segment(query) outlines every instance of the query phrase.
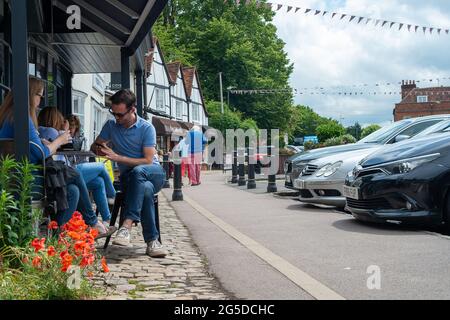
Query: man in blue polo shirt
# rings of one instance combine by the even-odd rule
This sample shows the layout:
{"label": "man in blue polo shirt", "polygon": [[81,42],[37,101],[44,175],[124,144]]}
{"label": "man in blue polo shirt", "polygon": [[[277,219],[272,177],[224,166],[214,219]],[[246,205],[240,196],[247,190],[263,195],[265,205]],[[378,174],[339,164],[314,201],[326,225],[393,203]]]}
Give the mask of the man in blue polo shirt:
{"label": "man in blue polo shirt", "polygon": [[147,255],[157,258],[165,257],[167,253],[158,240],[159,234],[156,225],[155,216],[154,195],[160,191],[165,179],[165,173],[158,161],[156,148],[156,132],[154,126],[137,115],[136,111],[136,96],[129,90],[121,90],[111,97],[111,105],[110,113],[115,117],[115,121],[111,120],[105,124],[99,136],[90,149],[99,156],[103,156],[119,165],[121,186],[125,193],[125,201],[124,222],[112,243],[121,246],[129,246],[131,242],[130,232],[134,222],[141,222],[143,230],[143,236],[147,246]]}

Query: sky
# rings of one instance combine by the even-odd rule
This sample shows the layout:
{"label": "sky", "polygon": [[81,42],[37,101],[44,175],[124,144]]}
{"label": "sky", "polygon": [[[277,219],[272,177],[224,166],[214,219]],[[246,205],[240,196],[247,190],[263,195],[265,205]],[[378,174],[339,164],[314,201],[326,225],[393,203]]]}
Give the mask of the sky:
{"label": "sky", "polygon": [[[292,87],[296,89],[322,87],[324,92],[355,92],[353,85],[369,84],[362,92],[400,92],[399,81],[408,80],[450,78],[450,36],[442,32],[439,37],[435,30],[432,35],[421,32],[408,32],[406,27],[399,31],[397,24],[390,30],[388,24],[383,28],[375,27],[373,23],[365,24],[365,19],[358,25],[356,19],[348,23],[349,17],[341,21],[338,15],[331,19],[331,14],[315,16],[313,12],[305,15],[305,8],[328,11],[423,26],[436,27],[446,29],[450,29],[450,1],[438,0],[271,0],[275,4],[282,4],[303,8],[296,13],[292,10],[288,14],[285,7],[278,11],[273,22],[278,29],[277,34],[286,44],[285,49],[294,68],[290,82]],[[347,127],[358,121],[363,127],[373,123],[385,125],[393,121],[393,111],[395,104],[401,101],[400,95],[376,95],[341,96],[329,94],[323,95],[312,94],[295,95],[295,103],[312,107],[320,115],[334,118]],[[450,80],[442,80],[418,84],[420,87],[450,86]],[[376,87],[377,83],[394,83],[395,85]],[[308,92],[318,92],[316,89]]]}

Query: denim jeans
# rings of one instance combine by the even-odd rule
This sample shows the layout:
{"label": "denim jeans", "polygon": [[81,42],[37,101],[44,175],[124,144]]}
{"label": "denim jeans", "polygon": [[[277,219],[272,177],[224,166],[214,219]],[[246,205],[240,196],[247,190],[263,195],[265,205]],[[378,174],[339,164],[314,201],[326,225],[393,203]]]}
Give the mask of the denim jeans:
{"label": "denim jeans", "polygon": [[111,215],[110,210],[108,204],[107,198],[114,198],[116,193],[116,192],[110,177],[103,163],[85,163],[77,165],[78,172],[80,172],[84,180],[89,191],[91,191],[95,202],[100,213],[103,221],[108,221],[111,219]]}
{"label": "denim jeans", "polygon": [[58,226],[62,226],[70,220],[73,214],[76,210],[78,204],[78,208],[81,213],[86,224],[90,226],[95,226],[98,222],[96,215],[92,208],[91,202],[86,184],[80,174],[76,176],[68,181],[67,180],[67,185],[69,208],[62,212],[58,212],[57,217]]}
{"label": "denim jeans", "polygon": [[159,238],[159,234],[156,225],[155,216],[154,195],[160,191],[165,181],[165,172],[161,165],[157,164],[151,165],[146,165],[138,166],[126,172],[121,172],[121,181],[122,189],[125,193],[125,203],[124,218],[132,220],[135,222],[141,222],[143,230],[143,236],[146,243]]}

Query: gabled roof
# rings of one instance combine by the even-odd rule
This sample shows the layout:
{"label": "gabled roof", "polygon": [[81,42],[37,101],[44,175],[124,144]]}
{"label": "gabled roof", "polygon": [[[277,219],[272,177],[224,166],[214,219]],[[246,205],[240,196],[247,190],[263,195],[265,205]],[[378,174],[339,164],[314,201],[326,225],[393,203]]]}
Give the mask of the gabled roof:
{"label": "gabled roof", "polygon": [[171,80],[167,66],[165,62],[164,54],[163,53],[158,39],[156,36],[152,36],[152,48],[148,53],[146,59],[146,68],[147,66],[146,73],[146,74],[148,78],[151,74],[151,68],[152,66],[155,53],[155,48],[157,48],[162,61],[162,63],[166,72],[167,77],[170,83],[172,81]]}
{"label": "gabled roof", "polygon": [[206,115],[207,116],[209,116],[207,111],[206,108],[200,82],[199,79],[198,73],[195,67],[183,67],[182,69],[183,77],[185,84],[186,92],[188,99],[191,99],[193,87],[194,80],[194,76],[197,80],[197,83],[199,87],[198,87],[202,101],[203,108]]}
{"label": "gabled roof", "polygon": [[[173,62],[167,64],[168,74],[169,72],[169,78],[172,83],[172,84],[176,84],[178,74],[181,68],[181,62]],[[183,74],[182,75],[183,77]]]}

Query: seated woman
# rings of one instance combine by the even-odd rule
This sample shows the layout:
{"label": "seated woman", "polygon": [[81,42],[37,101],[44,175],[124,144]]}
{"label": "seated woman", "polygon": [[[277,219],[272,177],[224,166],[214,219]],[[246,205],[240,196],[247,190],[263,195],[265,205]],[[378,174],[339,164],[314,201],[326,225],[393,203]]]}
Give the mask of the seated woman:
{"label": "seated woman", "polygon": [[[54,154],[60,146],[68,143],[70,139],[70,133],[67,131],[58,136],[54,141],[50,142],[41,140],[38,134],[37,125],[37,110],[43,96],[44,88],[44,84],[41,80],[34,78],[30,78],[29,83],[29,131],[29,140],[37,144],[44,152],[46,159]],[[14,105],[12,92],[9,92],[0,108],[0,138],[14,138]],[[67,184],[67,199],[70,207],[67,210],[57,213],[57,219],[60,226],[68,222],[71,217],[76,210],[79,200],[80,192],[84,182],[80,179],[74,179],[77,180]],[[83,202],[81,207],[85,207],[82,213],[86,223],[99,231],[99,237],[108,235],[107,230],[102,224],[98,222],[97,218],[92,210],[89,211]],[[30,152],[30,161],[35,164],[41,164],[44,160],[41,151],[31,145]]]}
{"label": "seated woman", "polygon": [[[69,161],[68,165],[76,167],[76,168],[80,173],[88,190],[92,192],[94,200],[102,217],[102,221],[106,228],[109,228],[111,216],[107,198],[115,198],[115,190],[110,178],[103,163],[90,163],[88,162],[75,165]],[[69,126],[68,122],[65,122],[62,114],[58,111],[56,107],[47,107],[42,109],[38,117],[39,131],[42,138],[52,141],[58,138],[62,128]],[[81,198],[87,197],[84,201],[90,201],[87,193],[81,196]],[[113,231],[113,226],[109,231]]]}

